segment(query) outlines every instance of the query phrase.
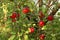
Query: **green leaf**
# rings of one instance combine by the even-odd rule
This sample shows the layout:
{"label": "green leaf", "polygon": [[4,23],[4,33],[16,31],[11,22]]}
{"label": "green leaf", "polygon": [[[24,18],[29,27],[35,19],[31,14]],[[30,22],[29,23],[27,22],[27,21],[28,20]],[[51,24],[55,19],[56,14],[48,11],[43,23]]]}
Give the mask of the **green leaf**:
{"label": "green leaf", "polygon": [[46,13],[47,9],[45,5],[43,5],[42,8],[43,13]]}
{"label": "green leaf", "polygon": [[42,29],[43,30],[47,30],[47,26],[43,26]]}

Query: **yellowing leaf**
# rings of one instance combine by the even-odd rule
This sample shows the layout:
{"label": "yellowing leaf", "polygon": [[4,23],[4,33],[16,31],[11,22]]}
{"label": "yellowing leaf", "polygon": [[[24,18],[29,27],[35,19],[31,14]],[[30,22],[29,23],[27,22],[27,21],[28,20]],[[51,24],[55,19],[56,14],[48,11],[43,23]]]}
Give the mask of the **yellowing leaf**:
{"label": "yellowing leaf", "polygon": [[15,36],[16,35],[12,35],[8,40],[13,40]]}
{"label": "yellowing leaf", "polygon": [[28,40],[28,35],[24,35],[24,40]]}

